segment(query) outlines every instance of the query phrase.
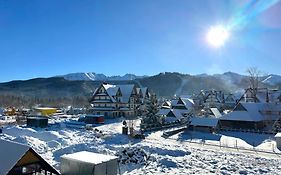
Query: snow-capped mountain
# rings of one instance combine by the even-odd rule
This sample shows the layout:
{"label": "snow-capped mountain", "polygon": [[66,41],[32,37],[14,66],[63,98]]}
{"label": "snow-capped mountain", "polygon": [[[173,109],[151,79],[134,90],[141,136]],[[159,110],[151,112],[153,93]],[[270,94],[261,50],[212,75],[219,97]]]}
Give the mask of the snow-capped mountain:
{"label": "snow-capped mountain", "polygon": [[281,83],[281,76],[279,75],[271,74],[267,76],[264,76],[262,82],[265,83],[272,85],[275,85]]}
{"label": "snow-capped mountain", "polygon": [[126,74],[123,76],[117,75],[119,76],[107,76],[103,74],[99,74],[92,72],[85,73],[81,72],[79,73],[72,73],[64,75],[62,75],[57,77],[62,77],[67,80],[72,81],[80,80],[93,81],[113,81],[130,80],[134,80],[139,78],[143,78],[146,76],[139,76],[132,74]]}
{"label": "snow-capped mountain", "polygon": [[58,77],[63,77],[64,79],[72,81],[81,80],[90,80],[88,81],[93,80],[91,81],[100,80],[104,80],[108,78],[103,74],[97,74],[92,72],[86,73],[82,73],[82,72],[80,73],[72,73],[60,76]]}

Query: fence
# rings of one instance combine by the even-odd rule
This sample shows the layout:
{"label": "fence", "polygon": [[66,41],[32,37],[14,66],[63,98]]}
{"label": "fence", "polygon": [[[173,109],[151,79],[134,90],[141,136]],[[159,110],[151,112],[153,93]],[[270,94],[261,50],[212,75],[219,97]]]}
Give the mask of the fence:
{"label": "fence", "polygon": [[[212,142],[208,140],[202,139],[193,139],[191,138],[185,141],[182,141],[182,142],[194,144],[200,145],[204,147],[205,146],[210,146],[220,148],[233,149],[238,150],[242,150],[254,152],[258,152],[270,154],[275,154],[281,156],[281,152],[276,148],[275,144],[271,143],[271,148],[269,149],[265,149],[254,147],[255,143],[254,142],[252,147],[248,146],[247,147],[239,144],[237,139],[233,142],[225,142],[221,141],[221,140],[216,142]],[[171,138],[167,138],[167,139],[176,140],[176,139]]]}
{"label": "fence", "polygon": [[182,123],[178,121],[174,122],[173,122],[161,125],[153,124],[148,124],[141,126],[141,130],[145,131],[143,132],[152,131],[157,131],[159,130],[171,128],[181,126],[186,126],[186,123]]}

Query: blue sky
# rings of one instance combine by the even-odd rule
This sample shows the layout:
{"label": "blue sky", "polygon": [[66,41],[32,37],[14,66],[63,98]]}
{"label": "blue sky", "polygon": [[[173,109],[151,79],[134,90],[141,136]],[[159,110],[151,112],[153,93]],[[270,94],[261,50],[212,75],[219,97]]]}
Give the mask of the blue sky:
{"label": "blue sky", "polygon": [[231,71],[245,74],[246,68],[254,66],[267,73],[281,74],[281,59],[280,55],[281,45],[281,6],[280,2],[249,20],[246,25],[232,32],[230,38],[222,48],[215,49],[206,44],[205,37],[208,29],[215,24],[225,24],[250,1],[244,0],[198,0],[194,1],[188,0],[76,0],[30,0],[26,1],[18,0],[1,0],[0,5],[0,58],[1,62],[0,81],[7,81],[17,79],[27,79],[37,77],[45,77],[75,72],[90,72],[103,73],[107,75],[122,75],[128,73],[133,73],[139,75],[151,75],[166,71],[173,71],[192,74],[210,73],[209,74]]}

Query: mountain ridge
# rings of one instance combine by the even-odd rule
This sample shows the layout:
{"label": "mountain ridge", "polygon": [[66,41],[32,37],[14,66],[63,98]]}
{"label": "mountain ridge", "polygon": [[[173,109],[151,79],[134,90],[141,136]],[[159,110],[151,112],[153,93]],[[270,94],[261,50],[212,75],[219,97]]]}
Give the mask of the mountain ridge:
{"label": "mountain ridge", "polygon": [[107,76],[104,74],[92,72],[79,72],[75,73],[71,73],[63,75],[55,76],[56,77],[62,77],[67,80],[72,81],[82,80],[89,81],[120,81],[133,80],[146,77],[145,75],[141,76],[136,75],[134,74],[130,74],[128,73],[122,76],[120,75]]}
{"label": "mountain ridge", "polygon": [[[72,81],[80,81],[78,80],[85,81],[124,81],[140,79],[154,76],[141,75],[137,75],[128,73],[124,75],[120,75],[106,76],[105,74],[92,72],[79,72],[75,73],[71,73],[63,75],[55,76],[56,77],[62,77],[67,80]],[[200,77],[217,77],[222,78],[226,80],[230,80],[231,79],[235,81],[240,81],[243,77],[247,77],[247,75],[243,75],[233,72],[229,71],[221,74],[208,74],[204,73],[195,75],[191,75],[191,76]],[[275,84],[281,83],[281,75],[273,74],[268,74],[270,75],[261,76],[261,81],[268,84],[273,85],[277,85]],[[158,74],[164,74],[167,72],[162,72]],[[178,73],[184,75],[190,75],[188,74]]]}
{"label": "mountain ridge", "polygon": [[[163,72],[156,75],[150,76],[142,76],[130,78],[131,75],[122,78],[121,76],[112,76],[108,78],[100,74],[98,79],[96,74],[91,74],[94,76],[91,80],[83,78],[79,80],[68,80],[62,76],[58,76],[46,78],[38,78],[27,80],[19,80],[2,83],[0,83],[0,95],[11,94],[17,96],[44,98],[69,97],[78,96],[90,97],[90,95],[102,82],[106,82],[114,84],[135,84],[139,86],[147,87],[157,94],[160,97],[165,97],[169,98],[175,95],[186,95],[195,94],[203,90],[208,90],[212,89],[221,90],[228,93],[242,92],[245,88],[249,87],[248,76],[242,75],[232,72],[228,72],[221,74],[210,75],[206,74],[196,75],[184,74],[176,72]],[[270,74],[272,75],[261,77],[262,82],[260,86],[279,89],[281,88],[281,76]]]}

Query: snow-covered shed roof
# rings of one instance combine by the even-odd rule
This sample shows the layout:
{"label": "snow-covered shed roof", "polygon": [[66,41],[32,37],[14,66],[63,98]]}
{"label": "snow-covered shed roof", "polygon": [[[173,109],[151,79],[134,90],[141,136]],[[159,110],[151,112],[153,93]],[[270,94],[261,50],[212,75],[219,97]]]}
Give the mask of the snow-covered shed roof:
{"label": "snow-covered shed roof", "polygon": [[34,109],[38,110],[57,110],[57,108],[45,107],[38,107]]}
{"label": "snow-covered shed roof", "polygon": [[82,162],[88,163],[96,165],[101,163],[108,162],[108,161],[118,159],[116,156],[105,155],[91,152],[83,151],[79,152],[78,152],[71,154],[69,154],[61,156],[62,159],[72,160]]}
{"label": "snow-covered shed roof", "polygon": [[216,118],[201,118],[195,117],[191,119],[191,121],[190,125],[195,126],[201,126],[212,127],[216,127],[218,123],[218,119]]}

